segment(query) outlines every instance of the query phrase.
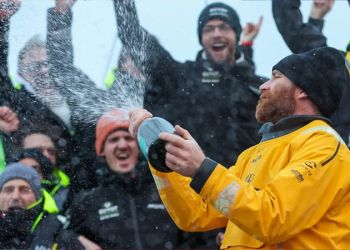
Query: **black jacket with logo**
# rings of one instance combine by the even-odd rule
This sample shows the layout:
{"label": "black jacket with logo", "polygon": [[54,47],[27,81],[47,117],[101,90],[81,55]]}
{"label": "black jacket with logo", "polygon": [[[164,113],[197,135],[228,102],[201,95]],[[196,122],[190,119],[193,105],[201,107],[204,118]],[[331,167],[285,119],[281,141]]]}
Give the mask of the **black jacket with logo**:
{"label": "black jacket with logo", "polygon": [[133,176],[127,175],[120,175],[107,170],[108,167],[100,168],[100,186],[91,191],[82,193],[81,196],[76,198],[69,212],[69,216],[71,221],[69,228],[79,234],[83,235],[98,244],[104,249],[173,249],[177,243],[177,235],[178,229],[172,221],[160,199],[152,177],[146,164],[142,163],[137,166],[137,171]]}
{"label": "black jacket with logo", "polygon": [[115,0],[119,36],[123,44],[131,53],[138,67],[142,70],[148,81],[144,103],[145,108],[151,111],[154,115],[163,117],[172,123],[181,125],[191,133],[208,156],[227,166],[232,165],[239,153],[258,142],[258,130],[260,126],[255,120],[255,110],[259,92],[258,88],[264,79],[254,74],[255,68],[251,61],[251,53],[241,53],[248,48],[237,47],[236,60],[235,65],[214,65],[205,58],[203,51],[199,52],[195,61],[178,62],[160,45],[158,41],[140,26],[133,1],[127,1]]}

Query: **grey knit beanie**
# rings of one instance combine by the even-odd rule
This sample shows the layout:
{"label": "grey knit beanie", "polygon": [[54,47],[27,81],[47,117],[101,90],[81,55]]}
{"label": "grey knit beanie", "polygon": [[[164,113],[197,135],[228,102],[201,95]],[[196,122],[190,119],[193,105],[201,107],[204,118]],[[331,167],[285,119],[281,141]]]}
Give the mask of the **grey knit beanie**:
{"label": "grey knit beanie", "polygon": [[20,163],[11,163],[6,166],[4,170],[0,176],[0,189],[2,189],[5,183],[11,180],[16,179],[22,179],[28,182],[28,183],[31,187],[35,196],[38,200],[41,196],[40,188],[41,189],[40,179],[36,171],[31,168],[24,165]]}

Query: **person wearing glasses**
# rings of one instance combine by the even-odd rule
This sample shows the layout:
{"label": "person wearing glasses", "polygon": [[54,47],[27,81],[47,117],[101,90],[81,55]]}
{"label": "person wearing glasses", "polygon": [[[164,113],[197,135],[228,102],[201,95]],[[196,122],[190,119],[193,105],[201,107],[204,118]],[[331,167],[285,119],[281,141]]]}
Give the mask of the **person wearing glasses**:
{"label": "person wearing glasses", "polygon": [[[197,30],[199,42],[202,48],[198,53],[195,61],[177,62],[160,44],[157,39],[143,28],[139,22],[134,1],[115,0],[118,33],[124,47],[129,50],[132,58],[146,77],[148,81],[144,98],[144,107],[157,116],[163,117],[173,124],[180,124],[194,132],[193,136],[197,139],[207,154],[218,159],[226,166],[233,164],[238,154],[248,147],[259,141],[257,133],[259,126],[254,117],[255,105],[258,99],[258,87],[265,80],[255,74],[255,67],[252,61],[252,47],[253,41],[260,29],[262,20],[257,24],[249,24],[243,30],[237,12],[231,7],[223,3],[214,3],[207,5],[199,15]],[[211,143],[213,140],[221,142],[224,147]],[[188,113],[188,108],[197,111]]]}

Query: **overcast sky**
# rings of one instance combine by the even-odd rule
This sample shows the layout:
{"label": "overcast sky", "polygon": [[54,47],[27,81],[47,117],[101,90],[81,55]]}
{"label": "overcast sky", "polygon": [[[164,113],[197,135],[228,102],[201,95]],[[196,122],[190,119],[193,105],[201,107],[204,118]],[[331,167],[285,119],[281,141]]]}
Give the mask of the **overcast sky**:
{"label": "overcast sky", "polygon": [[[120,47],[120,41],[116,38],[115,20],[112,0],[78,0],[73,9],[73,36],[75,63],[99,85],[102,83],[107,70],[115,65]],[[156,36],[164,47],[179,61],[193,60],[201,46],[198,41],[196,22],[199,14],[206,4],[216,1],[190,0],[136,0],[137,9],[141,24],[149,31]],[[272,18],[271,1],[267,0],[231,0],[229,1],[221,1],[230,5],[239,13],[242,25],[249,21],[257,22],[260,15],[264,16],[264,22],[260,33],[254,44],[255,59],[258,75],[270,76],[272,66],[279,60],[290,53],[277,30]],[[44,40],[46,36],[46,14],[47,8],[54,6],[54,0],[24,0],[21,8],[11,21],[9,62],[11,75],[16,75],[17,59],[18,52],[25,42],[35,34],[39,34]],[[346,0],[336,0],[333,10],[326,18],[324,32],[328,39],[328,44],[339,49],[345,49],[346,45],[350,38],[350,9]],[[306,21],[310,11],[311,0],[302,2],[302,11]]]}

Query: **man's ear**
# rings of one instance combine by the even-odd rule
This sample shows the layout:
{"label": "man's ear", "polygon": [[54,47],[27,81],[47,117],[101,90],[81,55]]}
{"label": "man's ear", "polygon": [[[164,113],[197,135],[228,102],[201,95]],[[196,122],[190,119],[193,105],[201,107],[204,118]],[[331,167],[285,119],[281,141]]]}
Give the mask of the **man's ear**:
{"label": "man's ear", "polygon": [[105,157],[104,148],[104,146],[101,153],[99,156],[101,157]]}
{"label": "man's ear", "polygon": [[297,88],[296,91],[296,98],[299,99],[303,99],[308,98],[308,96],[301,88]]}

